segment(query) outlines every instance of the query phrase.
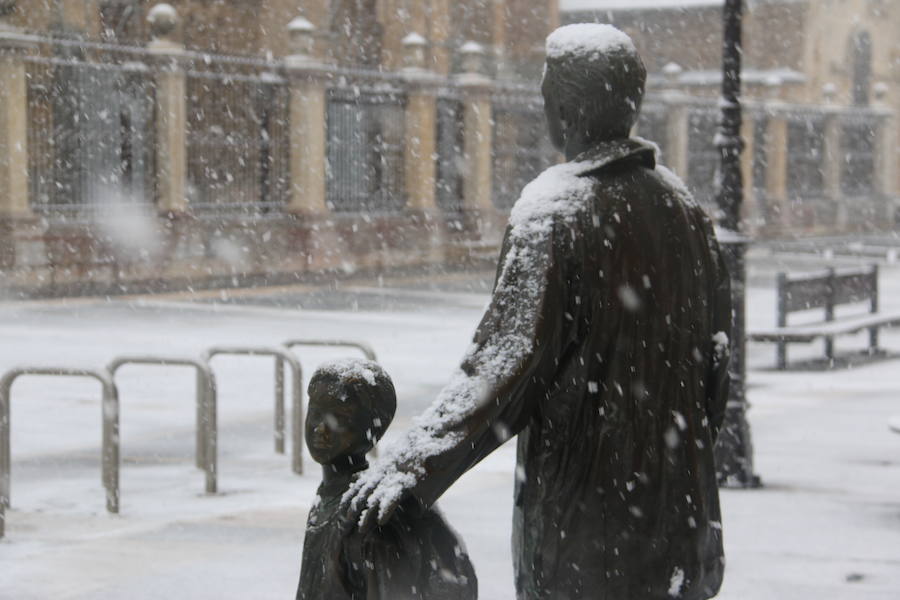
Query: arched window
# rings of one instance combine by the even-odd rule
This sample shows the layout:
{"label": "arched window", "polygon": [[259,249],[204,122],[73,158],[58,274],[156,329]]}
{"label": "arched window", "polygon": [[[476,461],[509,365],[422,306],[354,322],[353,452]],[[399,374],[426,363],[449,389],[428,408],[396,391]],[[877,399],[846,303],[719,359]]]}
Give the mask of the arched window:
{"label": "arched window", "polygon": [[375,68],[381,64],[383,29],[377,18],[378,0],[333,0],[331,7],[331,30],[337,41],[336,47],[337,58],[340,63],[351,66]]}
{"label": "arched window", "polygon": [[861,106],[869,105],[869,93],[871,85],[872,67],[872,41],[869,32],[859,32],[852,37],[851,44],[852,92],[853,104]]}

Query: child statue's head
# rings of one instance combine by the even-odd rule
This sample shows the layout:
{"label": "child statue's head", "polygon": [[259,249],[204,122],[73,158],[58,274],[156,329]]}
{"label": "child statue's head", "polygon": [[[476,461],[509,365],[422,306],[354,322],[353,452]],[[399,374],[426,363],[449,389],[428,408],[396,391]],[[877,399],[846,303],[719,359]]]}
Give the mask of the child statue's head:
{"label": "child statue's head", "polygon": [[305,424],[306,442],[313,459],[324,465],[331,465],[357,457],[362,457],[374,446],[384,433],[392,420],[396,410],[396,393],[390,377],[378,364],[372,361],[357,359],[346,359],[323,364],[313,375],[308,386],[309,406]]}

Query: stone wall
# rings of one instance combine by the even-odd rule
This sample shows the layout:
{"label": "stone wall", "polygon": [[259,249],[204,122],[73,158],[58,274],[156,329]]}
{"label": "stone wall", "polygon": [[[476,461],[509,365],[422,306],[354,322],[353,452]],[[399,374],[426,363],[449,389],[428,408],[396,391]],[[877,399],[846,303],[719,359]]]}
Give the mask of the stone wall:
{"label": "stone wall", "polygon": [[[428,38],[408,35],[403,41],[401,67],[395,71],[346,69],[328,62],[327,38],[308,20],[298,17],[287,26],[288,54],[284,59],[213,55],[191,51],[176,13],[161,8],[152,12],[146,49],[92,44],[61,72],[52,57],[83,42],[31,35],[5,25],[0,40],[0,150],[0,170],[0,286],[6,294],[33,295],[104,293],[286,281],[307,277],[410,268],[450,267],[495,259],[506,216],[493,201],[495,157],[513,154],[496,144],[517,143],[518,137],[495,136],[492,115],[495,95],[534,114],[522,122],[535,129],[544,128],[535,88],[504,84],[492,78],[490,49],[473,42],[462,46],[453,77],[436,72]],[[391,177],[390,204],[374,212],[334,195],[346,192],[328,179],[338,165],[327,161],[348,161],[343,168],[360,169],[378,180],[361,179],[353,194],[382,193],[380,177]],[[444,161],[462,182],[450,209],[436,204],[437,160]],[[437,108],[439,100],[459,106],[450,145],[438,146]],[[146,139],[148,185],[133,191],[139,146]],[[509,186],[520,188],[543,167],[531,162],[535,172],[510,171]],[[336,107],[353,112],[344,127],[332,111]],[[73,175],[75,187],[57,187],[58,177]],[[215,180],[207,195],[197,196],[202,180]],[[270,177],[276,168],[280,192],[273,197]],[[79,141],[74,152],[64,152],[63,139]],[[263,99],[281,97],[279,112]],[[79,119],[65,118],[77,106]],[[345,154],[329,154],[343,143]]]}

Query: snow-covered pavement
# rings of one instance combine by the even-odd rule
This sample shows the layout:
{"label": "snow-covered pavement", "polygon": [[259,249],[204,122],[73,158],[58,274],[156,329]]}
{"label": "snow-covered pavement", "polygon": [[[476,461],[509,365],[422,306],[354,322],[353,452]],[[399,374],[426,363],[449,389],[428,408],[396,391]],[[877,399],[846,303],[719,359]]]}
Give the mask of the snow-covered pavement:
{"label": "snow-covered pavement", "polygon": [[[99,467],[100,414],[98,385],[91,381],[26,378],[14,384],[12,416],[12,509],[7,514],[6,538],[0,541],[0,599],[290,598],[295,590],[305,517],[319,479],[316,466],[307,455],[305,475],[292,475],[288,456],[274,454],[272,445],[272,359],[220,357],[213,361],[219,388],[220,495],[203,496],[203,476],[193,465],[194,377],[189,369],[127,366],[119,374],[122,434],[122,514],[105,514]],[[900,597],[900,435],[889,430],[888,421],[900,412],[900,361],[854,361],[838,370],[773,372],[774,348],[756,344],[749,349],[751,414],[757,467],[766,487],[751,491],[723,490],[724,522],[728,567],[721,597],[731,600],[826,599],[895,599]],[[100,368],[119,353],[195,356],[211,345],[273,345],[292,337],[350,338],[371,342],[397,386],[400,406],[391,434],[396,435],[435,395],[462,354],[487,298],[483,292],[441,292],[408,280],[383,290],[366,281],[335,291],[298,287],[228,297],[230,302],[192,302],[185,296],[35,302],[0,306],[0,372],[22,363]],[[465,539],[479,575],[482,599],[514,598],[509,545],[514,445],[507,444],[460,480],[440,502],[448,518]],[[815,256],[775,257],[760,252],[751,262],[748,317],[751,327],[774,324],[773,273],[783,267],[794,270],[821,266]],[[884,310],[900,309],[900,267],[884,265],[881,283]],[[299,350],[308,375],[319,361],[336,356],[339,351]],[[883,347],[900,354],[900,333],[884,332]],[[485,279],[445,277],[437,287],[465,290],[461,282]],[[821,348],[792,347],[791,358],[815,357]],[[837,342],[838,351],[865,347],[865,337]]]}

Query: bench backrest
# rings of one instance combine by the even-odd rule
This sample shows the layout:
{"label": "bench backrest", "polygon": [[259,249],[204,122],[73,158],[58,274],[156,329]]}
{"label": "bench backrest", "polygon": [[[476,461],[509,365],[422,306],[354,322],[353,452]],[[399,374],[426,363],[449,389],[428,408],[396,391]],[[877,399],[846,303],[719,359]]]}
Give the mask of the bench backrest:
{"label": "bench backrest", "polygon": [[777,290],[778,298],[777,313],[778,327],[787,326],[787,317],[788,313],[820,308],[825,308],[825,321],[833,321],[835,306],[869,301],[871,314],[878,311],[878,265],[874,264],[867,270],[858,270],[837,272],[830,267],[824,275],[791,277],[784,273],[779,273],[777,280]]}

